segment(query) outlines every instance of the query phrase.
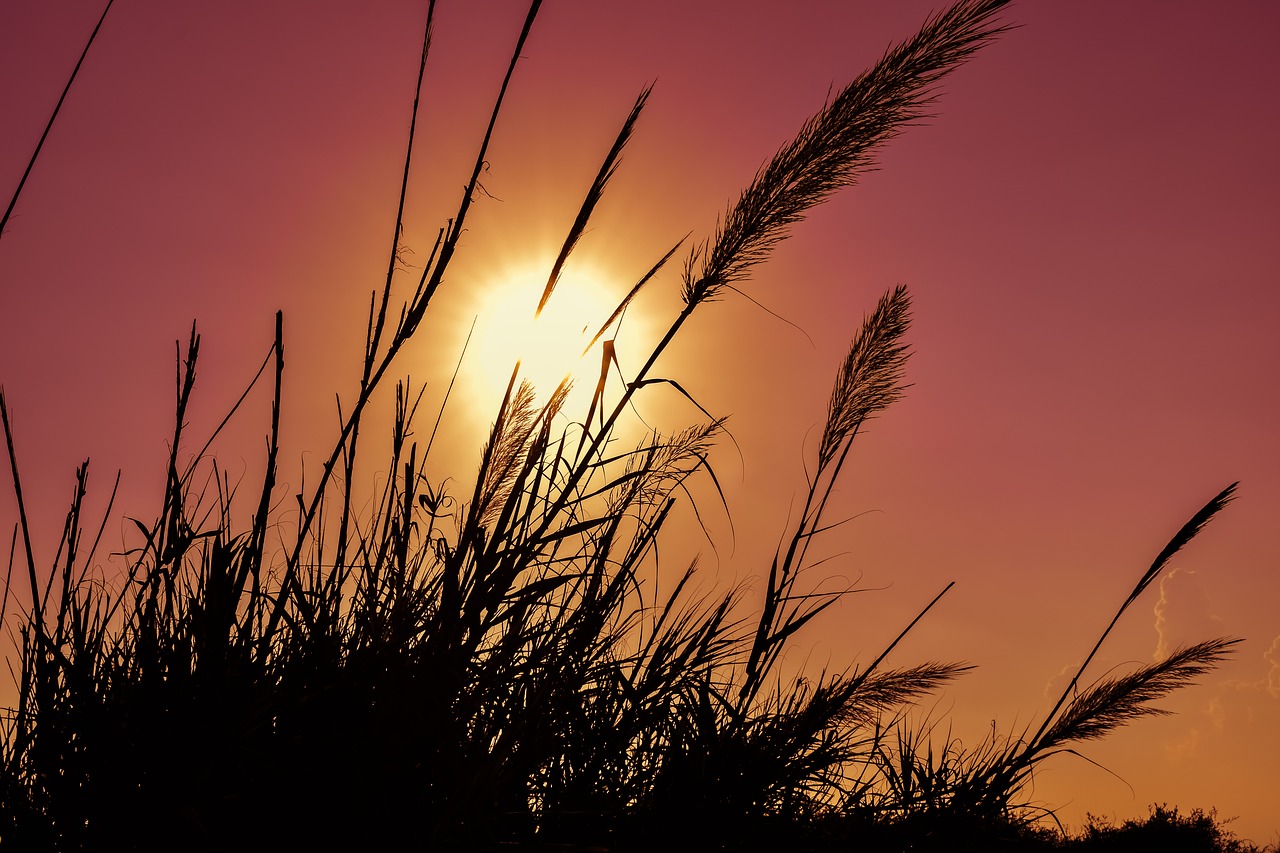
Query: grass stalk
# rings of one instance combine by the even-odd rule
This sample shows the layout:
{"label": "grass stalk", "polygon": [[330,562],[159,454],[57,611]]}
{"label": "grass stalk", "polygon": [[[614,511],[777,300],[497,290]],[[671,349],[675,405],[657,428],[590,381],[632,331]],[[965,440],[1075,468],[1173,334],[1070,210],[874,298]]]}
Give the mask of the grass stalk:
{"label": "grass stalk", "polygon": [[96,38],[115,0],[108,0],[75,65],[28,162],[0,221],[0,238],[2,238],[8,222],[17,204],[19,198],[42,150],[44,144],[59,114],[66,98],[92,45]]}

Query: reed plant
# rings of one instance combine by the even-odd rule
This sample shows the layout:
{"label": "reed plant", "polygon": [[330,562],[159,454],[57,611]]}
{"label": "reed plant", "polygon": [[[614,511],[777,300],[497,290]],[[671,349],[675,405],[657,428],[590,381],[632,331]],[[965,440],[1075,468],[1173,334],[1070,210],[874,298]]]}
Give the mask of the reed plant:
{"label": "reed plant", "polygon": [[[1218,662],[1231,640],[1198,645],[1136,674],[1065,694],[1034,736],[1012,747],[935,762],[904,722],[903,709],[968,667],[936,661],[889,669],[885,657],[946,590],[867,664],[837,671],[784,676],[779,661],[801,631],[847,592],[818,585],[809,548],[832,531],[826,509],[858,433],[903,392],[911,298],[903,286],[888,291],[864,320],[838,370],[801,512],[768,563],[764,587],[696,593],[697,563],[684,567],[670,591],[659,593],[656,550],[676,504],[698,480],[723,501],[709,459],[726,426],[687,395],[706,420],[621,447],[620,429],[637,397],[656,384],[685,389],[656,365],[689,318],[737,289],[807,212],[870,167],[881,145],[926,116],[942,78],[1006,29],[997,16],[1007,0],[959,0],[838,93],[759,171],[703,242],[675,245],[639,276],[590,343],[604,366],[583,411],[570,410],[569,382],[536,390],[514,369],[480,449],[474,478],[463,487],[427,476],[435,432],[421,445],[412,432],[423,389],[393,378],[407,344],[434,320],[429,310],[458,253],[509,84],[541,4],[532,2],[455,213],[441,228],[416,280],[405,281],[403,220],[435,7],[429,4],[386,274],[371,294],[359,381],[343,406],[335,444],[294,500],[283,499],[277,479],[285,341],[282,315],[252,387],[268,385],[272,401],[260,482],[246,497],[202,447],[189,457],[188,418],[202,340],[194,327],[177,363],[175,420],[161,507],[110,572],[97,562],[105,519],[86,541],[87,463],[79,468],[54,565],[36,565],[7,401],[0,401],[18,518],[0,618],[13,625],[18,699],[5,717],[0,759],[0,843],[7,849],[474,849],[525,844],[560,849],[648,849],[679,832],[680,843],[746,849],[779,841],[825,843],[929,809],[1007,820],[1033,767],[1047,756],[1150,712],[1150,702]],[[612,351],[619,316],[683,248],[682,307],[636,369],[626,374]],[[543,288],[540,311],[588,226],[650,97],[638,95],[587,192]],[[355,495],[368,430],[390,433],[382,486],[366,506]],[[1231,495],[1229,489],[1184,528],[1120,612]],[[388,416],[372,416],[383,389],[393,397]]]}
{"label": "reed plant", "polygon": [[879,742],[875,759],[883,785],[871,792],[882,815],[886,810],[915,823],[981,823],[999,820],[1024,825],[1053,813],[1018,800],[1044,760],[1063,753],[1077,754],[1076,745],[1105,736],[1143,717],[1167,713],[1153,703],[1209,671],[1228,655],[1239,639],[1219,638],[1177,648],[1160,660],[1127,672],[1105,674],[1083,687],[1081,682],[1099,650],[1125,612],[1160,575],[1172,557],[1232,500],[1238,484],[1232,484],[1213,498],[1173,535],[1117,610],[1039,725],[1011,736],[993,732],[977,746],[968,748],[948,735],[936,746],[932,724],[913,730],[898,729],[893,739]]}

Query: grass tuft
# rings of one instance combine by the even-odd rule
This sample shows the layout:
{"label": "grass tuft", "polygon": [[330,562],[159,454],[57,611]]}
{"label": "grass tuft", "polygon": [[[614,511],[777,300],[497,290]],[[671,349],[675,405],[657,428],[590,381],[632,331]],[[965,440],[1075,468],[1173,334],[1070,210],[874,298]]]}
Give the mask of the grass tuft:
{"label": "grass tuft", "polygon": [[[779,663],[807,626],[850,591],[815,577],[810,545],[833,531],[825,511],[860,429],[903,395],[911,301],[903,285],[886,293],[858,330],[837,373],[799,517],[790,519],[758,593],[741,586],[698,592],[696,560],[661,592],[657,549],[676,503],[710,487],[724,501],[710,458],[726,426],[654,366],[689,317],[740,284],[807,212],[870,167],[877,147],[925,117],[943,77],[1008,28],[996,18],[1004,0],[960,0],[844,89],[762,168],[710,236],[691,249],[683,279],[684,304],[637,368],[620,364],[607,333],[640,289],[654,281],[684,240],[652,264],[595,335],[603,367],[584,414],[569,409],[567,381],[540,399],[515,366],[470,481],[431,478],[433,445],[412,440],[422,389],[391,379],[407,343],[436,319],[428,310],[458,250],[509,84],[540,7],[532,2],[455,213],[442,226],[417,282],[402,283],[403,219],[435,6],[429,3],[386,279],[371,292],[359,381],[341,404],[334,447],[292,500],[282,500],[277,476],[284,360],[284,317],[249,388],[202,445],[187,438],[201,344],[195,325],[177,360],[174,422],[162,501],[150,521],[137,520],[110,569],[94,561],[105,518],[84,550],[88,462],[79,468],[54,564],[37,565],[21,485],[17,435],[1,390],[0,409],[18,511],[0,616],[13,631],[17,705],[6,710],[0,740],[0,843],[7,849],[476,849],[649,850],[660,844],[738,849],[934,848],[942,837],[953,845],[1044,842],[1020,796],[1039,761],[1155,712],[1153,702],[1217,665],[1237,641],[1215,639],[1077,693],[1077,681],[1120,616],[1234,493],[1229,487],[1182,528],[1145,574],[1033,737],[934,749],[931,728],[911,728],[905,709],[969,669],[959,662],[886,667],[887,656],[952,587],[950,583],[866,665],[813,675],[785,676]],[[271,398],[266,447],[257,492],[245,499],[206,450],[260,384]],[[706,419],[620,449],[618,428],[638,395],[657,383],[678,389]],[[639,95],[569,227],[542,294],[544,304],[587,229],[650,94]],[[358,490],[370,466],[359,449],[371,428],[391,436],[373,495]],[[389,417],[370,417],[380,393],[394,394]]]}

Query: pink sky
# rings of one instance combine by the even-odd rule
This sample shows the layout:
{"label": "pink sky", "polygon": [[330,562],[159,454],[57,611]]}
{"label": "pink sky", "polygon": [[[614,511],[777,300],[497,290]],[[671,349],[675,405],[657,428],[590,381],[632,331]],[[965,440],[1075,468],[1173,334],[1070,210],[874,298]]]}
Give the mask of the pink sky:
{"label": "pink sky", "polygon": [[[729,413],[745,464],[728,445],[716,461],[736,523],[710,512],[716,554],[702,541],[709,582],[761,577],[802,477],[835,367],[860,319],[887,287],[907,282],[916,298],[909,394],[862,438],[838,502],[849,515],[871,510],[830,539],[828,571],[872,589],[841,604],[802,644],[812,666],[866,662],[948,580],[958,586],[894,656],[900,665],[931,657],[979,664],[934,706],[966,740],[1039,722],[1049,684],[1081,656],[1167,537],[1215,492],[1238,478],[1241,497],[1192,545],[1113,637],[1098,668],[1151,659],[1159,644],[1229,634],[1246,638],[1234,662],[1164,704],[1178,715],[1144,721],[1084,751],[1116,777],[1065,755],[1040,776],[1034,796],[1074,823],[1087,811],[1131,818],[1154,802],[1217,808],[1240,834],[1268,843],[1280,832],[1272,783],[1280,744],[1280,384],[1280,160],[1280,63],[1274,51],[1280,8],[1269,3],[1015,3],[1007,18],[1021,25],[948,80],[934,120],[890,143],[875,171],[803,222],[750,284],[749,295],[807,332],[808,338],[739,297],[711,306],[663,366],[715,413]],[[114,7],[0,243],[0,374],[15,423],[28,500],[52,549],[77,462],[92,456],[99,500],[122,467],[125,511],[144,516],[159,494],[172,391],[173,345],[197,318],[205,341],[194,429],[211,428],[267,351],[276,307],[286,314],[286,457],[323,450],[333,434],[333,393],[352,389],[368,297],[384,268],[425,4],[238,0],[202,6],[135,0]],[[493,274],[558,240],[636,93],[656,79],[653,98],[581,252],[623,287],[689,230],[700,239],[753,173],[822,101],[925,19],[932,0],[606,3],[548,0],[518,70],[491,154],[484,200],[438,311],[439,343],[417,355],[433,408],[472,312]],[[422,254],[453,207],[524,11],[521,2],[440,0],[406,240]],[[9,197],[102,3],[19,0],[0,5],[0,186]],[[257,465],[266,418],[259,406],[224,459],[236,472]],[[479,446],[472,428],[489,417],[460,408],[448,427],[464,470]],[[679,283],[674,267],[642,305],[655,318],[673,310]],[[15,511],[5,488],[0,519],[8,530]],[[697,418],[663,401],[663,415]]]}

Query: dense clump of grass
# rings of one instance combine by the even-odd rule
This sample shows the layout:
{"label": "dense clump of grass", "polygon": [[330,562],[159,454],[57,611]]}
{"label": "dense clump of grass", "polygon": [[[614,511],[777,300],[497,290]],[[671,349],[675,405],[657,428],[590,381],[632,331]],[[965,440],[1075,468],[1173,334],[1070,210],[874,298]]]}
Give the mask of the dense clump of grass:
{"label": "dense clump of grass", "polygon": [[[162,505],[116,577],[95,567],[98,539],[83,549],[88,465],[80,467],[54,566],[35,565],[14,436],[2,393],[0,404],[23,540],[11,561],[2,617],[16,622],[18,702],[6,715],[0,750],[0,842],[12,849],[300,848],[467,849],[533,843],[583,849],[648,849],[677,833],[682,846],[833,845],[878,838],[925,838],[944,825],[1037,838],[1017,799],[1038,761],[1152,711],[1150,702],[1216,664],[1233,641],[1218,640],[1181,650],[1163,662],[1075,693],[1079,674],[1034,736],[971,753],[929,753],[924,735],[905,726],[901,710],[968,667],[939,661],[890,670],[883,662],[914,621],[866,666],[789,678],[778,670],[787,643],[844,594],[811,583],[810,545],[832,528],[824,511],[858,432],[903,393],[911,299],[903,286],[887,292],[861,325],[837,374],[801,512],[772,558],[763,590],[694,594],[695,563],[662,595],[656,583],[656,545],[678,497],[700,476],[718,490],[708,459],[725,426],[718,416],[620,448],[619,425],[647,386],[680,384],[655,372],[658,360],[690,316],[738,287],[808,210],[857,178],[883,143],[925,114],[939,80],[1005,29],[995,17],[1006,0],[961,0],[836,95],[756,176],[706,240],[689,249],[683,272],[684,306],[631,376],[610,359],[616,320],[682,247],[677,244],[644,273],[596,334],[606,365],[583,413],[568,410],[568,381],[540,394],[514,371],[480,450],[474,481],[462,491],[425,475],[432,448],[410,438],[422,391],[396,381],[388,450],[380,493],[362,510],[352,492],[371,405],[408,341],[431,322],[429,308],[459,247],[506,91],[540,4],[530,8],[456,213],[443,227],[417,281],[401,284],[402,230],[418,105],[431,39],[430,9],[386,277],[371,297],[360,377],[332,450],[296,503],[281,501],[276,484],[285,347],[282,316],[258,376],[274,390],[261,482],[246,523],[236,511],[245,501],[203,449],[181,465],[201,341],[194,328],[178,365],[176,411]],[[541,308],[584,232],[647,103],[648,89],[639,95],[584,199],[545,286]],[[1183,529],[1143,578],[1121,613],[1230,496],[1228,488]]]}

